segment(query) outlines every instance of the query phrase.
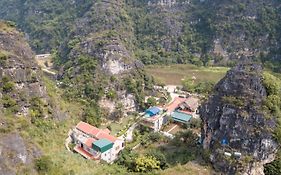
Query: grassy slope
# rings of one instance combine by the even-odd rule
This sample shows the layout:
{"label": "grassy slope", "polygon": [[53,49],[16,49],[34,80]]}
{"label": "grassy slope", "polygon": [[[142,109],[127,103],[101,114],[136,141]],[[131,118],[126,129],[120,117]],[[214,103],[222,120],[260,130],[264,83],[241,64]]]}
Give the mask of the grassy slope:
{"label": "grassy slope", "polygon": [[[20,126],[22,136],[29,139],[33,142],[42,150],[43,154],[49,156],[54,165],[55,166],[64,172],[71,172],[75,174],[83,175],[94,174],[130,174],[125,169],[120,166],[116,165],[100,164],[94,161],[86,160],[77,154],[71,153],[67,151],[64,145],[68,132],[72,127],[76,125],[79,120],[79,116],[81,116],[82,109],[82,105],[77,103],[70,103],[63,100],[60,96],[61,92],[60,89],[56,88],[54,82],[50,81],[49,79],[45,78],[44,80],[49,94],[53,101],[59,105],[62,111],[71,111],[66,113],[70,116],[65,120],[61,121],[47,120],[40,120],[36,125],[27,124],[26,121],[18,122]],[[210,174],[210,170],[202,166],[191,163],[184,165],[177,165],[164,171],[160,171],[156,173],[167,175],[174,174],[174,175],[181,174],[193,175],[194,174],[202,174],[206,175]],[[52,171],[47,173],[51,175],[59,172]]]}
{"label": "grassy slope", "polygon": [[[59,94],[61,93],[59,89],[55,88],[55,84],[51,81],[45,77],[45,83],[49,94],[53,101],[59,104],[62,111],[71,111],[67,113],[69,115],[67,119],[62,121],[47,120],[43,120],[36,124],[28,127],[21,132],[24,137],[30,139],[42,150],[44,155],[50,156],[53,164],[64,172],[68,172],[72,171],[76,174],[82,175],[95,174],[114,174],[115,172],[119,172],[119,174],[124,174],[125,170],[115,165],[98,165],[97,162],[93,161],[86,160],[77,154],[71,153],[67,151],[64,145],[69,130],[75,126],[79,120],[79,116],[81,116],[82,108],[81,104],[67,102],[62,99]],[[58,172],[48,172],[48,174],[55,174]]]}
{"label": "grassy slope", "polygon": [[197,78],[196,82],[205,81],[209,81],[218,82],[225,74],[228,70],[228,68],[222,67],[207,67],[209,68],[203,67],[198,67],[194,65],[188,64],[182,65],[179,64],[175,65],[171,65],[167,66],[159,65],[152,65],[148,66],[145,68],[148,73],[154,76],[157,81],[168,85],[181,85],[181,80],[186,77],[190,77],[194,76]]}
{"label": "grassy slope", "polygon": [[210,168],[202,166],[199,165],[192,162],[190,162],[184,165],[178,165],[172,168],[170,168],[166,170],[161,172],[161,175],[211,175],[213,173],[211,169],[210,171]]}

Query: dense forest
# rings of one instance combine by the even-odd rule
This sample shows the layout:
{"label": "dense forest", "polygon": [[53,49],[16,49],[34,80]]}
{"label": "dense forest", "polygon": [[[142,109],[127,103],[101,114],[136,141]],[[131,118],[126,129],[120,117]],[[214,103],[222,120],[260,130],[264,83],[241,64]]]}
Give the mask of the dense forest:
{"label": "dense forest", "polygon": [[[280,31],[279,29],[281,24],[280,3],[275,0],[241,1],[243,0],[227,1],[211,0],[201,1],[197,0],[189,1],[177,0],[179,1],[150,1],[146,0],[140,1],[131,0],[111,2],[107,1],[85,1],[87,0],[65,1],[45,0],[40,2],[36,1],[8,1],[2,0],[0,5],[5,5],[6,9],[0,12],[0,18],[14,21],[26,33],[33,48],[39,53],[48,52],[56,50],[64,43],[75,38],[75,36],[85,34],[90,27],[93,30],[98,30],[104,26],[109,30],[116,30],[114,24],[118,24],[125,26],[116,33],[123,31],[126,35],[125,40],[130,41],[130,51],[145,64],[190,63],[198,65],[210,65],[214,64],[229,65],[233,65],[239,56],[244,55],[251,57],[278,71],[280,70],[276,65],[280,63]],[[114,18],[110,17],[117,9],[119,14]],[[101,9],[99,4],[110,4]],[[95,14],[94,18],[90,20],[91,15]],[[98,8],[100,13],[95,13]]]}

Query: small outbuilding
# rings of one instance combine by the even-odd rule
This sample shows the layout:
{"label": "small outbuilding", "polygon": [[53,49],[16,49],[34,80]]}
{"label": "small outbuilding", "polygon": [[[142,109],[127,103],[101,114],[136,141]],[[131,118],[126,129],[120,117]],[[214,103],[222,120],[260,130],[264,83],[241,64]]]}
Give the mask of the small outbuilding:
{"label": "small outbuilding", "polygon": [[93,149],[96,151],[103,153],[109,150],[113,147],[114,143],[106,139],[101,139],[99,140],[98,140],[94,142],[93,143]]}
{"label": "small outbuilding", "polygon": [[187,124],[192,118],[192,116],[188,114],[182,112],[176,111],[174,111],[171,115],[173,120],[176,122],[181,122],[179,123]]}
{"label": "small outbuilding", "polygon": [[152,107],[150,108],[145,111],[145,115],[150,116],[150,117],[153,116],[158,115],[161,111],[162,110],[157,107]]}
{"label": "small outbuilding", "polygon": [[199,99],[194,97],[190,97],[188,98],[187,99],[187,100],[180,104],[179,107],[183,110],[187,110],[193,112],[195,112],[197,109],[199,105]]}

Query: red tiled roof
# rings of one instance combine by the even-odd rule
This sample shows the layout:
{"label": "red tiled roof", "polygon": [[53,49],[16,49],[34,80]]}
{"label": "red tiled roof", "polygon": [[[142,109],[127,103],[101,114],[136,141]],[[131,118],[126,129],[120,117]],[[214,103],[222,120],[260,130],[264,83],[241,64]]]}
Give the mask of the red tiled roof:
{"label": "red tiled roof", "polygon": [[113,142],[114,142],[118,139],[116,137],[109,135],[110,131],[105,129],[104,130],[100,129],[97,128],[87,123],[81,121],[77,124],[76,128],[85,133],[89,135],[98,139],[102,139],[104,138],[109,140]]}
{"label": "red tiled roof", "polygon": [[85,133],[88,134],[96,135],[99,131],[99,129],[87,123],[81,121],[77,124],[76,128]]}
{"label": "red tiled roof", "polygon": [[106,134],[110,134],[111,131],[107,128],[102,130],[104,131],[102,132],[108,133]]}
{"label": "red tiled roof", "polygon": [[117,138],[106,133],[102,131],[100,132],[96,135],[96,138],[101,139],[106,139],[114,143],[117,139]]}
{"label": "red tiled roof", "polygon": [[172,103],[168,104],[165,108],[167,111],[168,112],[172,112],[183,102],[187,100],[186,98],[176,97]]}
{"label": "red tiled roof", "polygon": [[85,141],[85,145],[89,147],[90,149],[92,147],[92,143],[97,140],[93,138],[89,138]]}
{"label": "red tiled roof", "polygon": [[100,132],[100,129],[99,129],[95,127],[94,127],[90,133],[90,134],[94,136]]}

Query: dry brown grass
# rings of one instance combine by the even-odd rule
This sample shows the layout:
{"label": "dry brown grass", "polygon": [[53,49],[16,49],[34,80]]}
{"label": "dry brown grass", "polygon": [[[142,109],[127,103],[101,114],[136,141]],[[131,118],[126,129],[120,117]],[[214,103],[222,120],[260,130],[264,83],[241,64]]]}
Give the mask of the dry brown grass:
{"label": "dry brown grass", "polygon": [[14,27],[10,26],[7,22],[0,21],[0,31],[4,32],[2,31],[7,32],[12,32],[16,31]]}

